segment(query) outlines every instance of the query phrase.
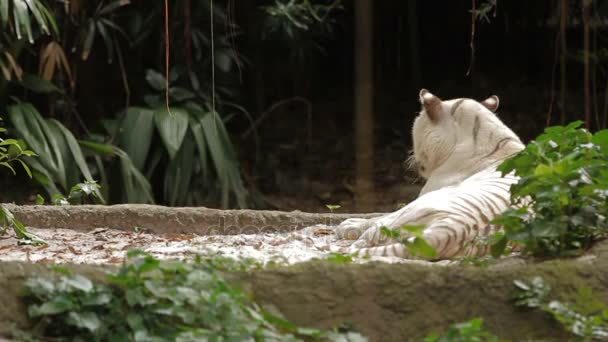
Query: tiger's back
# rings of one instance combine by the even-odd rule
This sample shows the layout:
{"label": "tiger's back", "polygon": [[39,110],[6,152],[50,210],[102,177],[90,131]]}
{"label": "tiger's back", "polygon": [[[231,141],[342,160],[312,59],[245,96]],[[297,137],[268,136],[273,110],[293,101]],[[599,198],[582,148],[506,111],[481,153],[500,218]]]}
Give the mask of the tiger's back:
{"label": "tiger's back", "polygon": [[439,259],[465,255],[479,255],[487,253],[489,247],[479,242],[499,228],[489,222],[510,206],[510,186],[518,180],[512,175],[503,176],[495,169],[503,160],[523,149],[523,145],[517,136],[497,118],[493,112],[498,106],[498,98],[494,96],[482,102],[469,99],[442,100],[423,89],[420,94],[422,110],[414,123],[413,131],[414,149],[412,164],[418,168],[420,174],[427,179],[419,198],[397,211],[371,220],[346,220],[337,229],[338,235],[345,237],[349,235],[360,238],[353,245],[338,251],[362,255],[411,257],[404,245],[385,236],[381,228],[398,229],[404,225],[425,224],[423,236],[437,252]]}

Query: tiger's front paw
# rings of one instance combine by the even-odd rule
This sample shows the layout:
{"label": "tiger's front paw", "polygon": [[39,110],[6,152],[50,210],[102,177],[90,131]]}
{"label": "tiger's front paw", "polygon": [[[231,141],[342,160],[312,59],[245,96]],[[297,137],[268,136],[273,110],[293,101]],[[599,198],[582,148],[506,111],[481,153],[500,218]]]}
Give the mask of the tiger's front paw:
{"label": "tiger's front paw", "polygon": [[354,240],[358,239],[370,226],[372,222],[368,219],[358,218],[352,218],[344,221],[338,226],[337,226],[335,231],[336,235],[339,239]]}

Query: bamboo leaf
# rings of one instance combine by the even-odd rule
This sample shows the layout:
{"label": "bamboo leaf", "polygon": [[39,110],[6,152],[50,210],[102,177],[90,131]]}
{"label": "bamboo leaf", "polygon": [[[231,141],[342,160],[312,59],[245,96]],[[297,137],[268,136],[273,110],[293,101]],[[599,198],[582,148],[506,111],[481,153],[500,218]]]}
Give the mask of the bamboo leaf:
{"label": "bamboo leaf", "polygon": [[112,39],[113,39],[106,30],[103,24],[99,21],[97,21],[96,24],[98,30],[103,40],[106,47],[108,58],[108,64],[112,64],[113,54],[113,46]]}
{"label": "bamboo leaf", "polygon": [[99,15],[104,15],[109,13],[122,6],[130,4],[130,1],[126,0],[118,0],[113,2],[112,2],[105,6],[99,11]]}
{"label": "bamboo leaf", "polygon": [[30,11],[31,11],[35,18],[37,23],[41,28],[42,31],[47,34],[51,34],[46,23],[46,21],[39,9],[36,3],[39,1],[33,0],[25,0],[26,3]]}
{"label": "bamboo leaf", "polygon": [[94,41],[96,30],[95,22],[93,19],[89,19],[89,25],[84,43],[82,54],[81,56],[82,60],[86,60],[88,57],[92,48]]}

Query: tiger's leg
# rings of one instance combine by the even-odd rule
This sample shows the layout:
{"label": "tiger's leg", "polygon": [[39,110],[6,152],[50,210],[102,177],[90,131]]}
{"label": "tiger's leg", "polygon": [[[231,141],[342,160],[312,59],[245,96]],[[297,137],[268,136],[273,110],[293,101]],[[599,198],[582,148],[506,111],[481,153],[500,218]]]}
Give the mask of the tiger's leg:
{"label": "tiger's leg", "polygon": [[415,207],[408,205],[392,213],[369,219],[355,218],[347,219],[337,226],[335,231],[338,238],[352,240],[362,239],[363,234],[371,229],[385,227],[391,227],[397,221],[402,222],[400,221],[406,222],[402,224],[412,223],[415,216]]}
{"label": "tiger's leg", "polygon": [[[437,253],[435,259],[445,259],[460,255],[466,256],[487,254],[489,247],[486,245],[479,245],[475,243],[475,239],[480,235],[486,236],[495,231],[495,227],[489,225],[480,229],[477,227],[472,227],[457,219],[447,218],[434,222],[424,230],[423,237],[429,245],[433,247]],[[383,235],[381,231],[381,227],[372,227],[365,232],[357,242],[347,248],[343,248],[340,252],[358,255],[359,256],[391,256],[403,258],[412,258],[411,254],[403,243],[389,238]]]}

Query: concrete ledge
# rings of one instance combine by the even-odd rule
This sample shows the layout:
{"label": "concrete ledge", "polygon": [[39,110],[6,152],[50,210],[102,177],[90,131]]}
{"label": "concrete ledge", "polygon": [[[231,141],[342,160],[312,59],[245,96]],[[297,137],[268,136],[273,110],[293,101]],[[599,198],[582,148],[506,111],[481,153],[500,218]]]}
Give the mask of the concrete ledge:
{"label": "concrete ledge", "polygon": [[98,228],[108,228],[124,230],[131,230],[136,227],[144,228],[153,233],[194,233],[202,235],[229,235],[247,233],[274,232],[286,232],[317,224],[336,224],[347,218],[356,217],[372,217],[380,214],[315,214],[296,211],[292,212],[248,210],[222,210],[199,207],[178,208],[149,205],[128,204],[107,206],[92,205],[72,206],[19,206],[11,204],[2,204],[15,214],[16,218],[27,226],[39,228],[64,228],[82,231],[88,231]]}
{"label": "concrete ledge", "polygon": [[[502,338],[517,341],[528,340],[565,341],[574,339],[551,318],[542,312],[521,309],[513,305],[514,280],[540,276],[553,288],[552,293],[557,295],[571,293],[581,286],[590,286],[602,300],[608,300],[608,243],[599,244],[587,257],[539,262],[525,262],[520,259],[511,259],[486,268],[467,266],[438,266],[434,265],[369,263],[365,264],[335,264],[319,261],[298,264],[294,266],[243,273],[230,273],[226,275],[230,282],[243,288],[260,304],[276,309],[289,319],[302,326],[329,328],[349,321],[356,330],[376,341],[419,341],[431,331],[441,332],[451,324],[477,317],[483,317],[487,329]],[[49,265],[20,263],[0,263],[0,303],[0,336],[6,333],[9,325],[14,322],[23,328],[26,321],[25,308],[18,297],[24,280],[33,275],[49,274]],[[67,267],[102,281],[107,267],[74,265]]]}

